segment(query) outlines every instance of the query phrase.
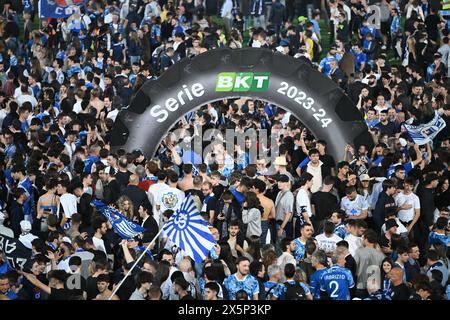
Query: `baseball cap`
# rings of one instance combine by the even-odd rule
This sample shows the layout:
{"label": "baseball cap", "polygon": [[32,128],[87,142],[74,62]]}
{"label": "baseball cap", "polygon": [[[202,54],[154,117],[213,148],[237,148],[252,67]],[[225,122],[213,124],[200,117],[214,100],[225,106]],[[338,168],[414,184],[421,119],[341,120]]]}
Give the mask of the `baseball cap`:
{"label": "baseball cap", "polygon": [[386,230],[388,230],[393,227],[398,227],[398,225],[395,220],[396,219],[389,219],[385,222],[386,228]]}
{"label": "baseball cap", "polygon": [[66,243],[72,244],[72,242],[69,237],[65,236],[64,238],[63,236],[63,242],[68,242]]}
{"label": "baseball cap", "polygon": [[280,174],[276,176],[276,180],[279,182],[289,182],[290,180],[288,176],[284,174]]}
{"label": "baseball cap", "polygon": [[298,19],[299,24],[300,23],[304,22],[308,20],[308,18],[304,16],[299,16]]}
{"label": "baseball cap", "polygon": [[362,174],[360,177],[360,181],[368,181],[372,180],[368,174]]}
{"label": "baseball cap", "polygon": [[26,232],[30,232],[32,228],[31,224],[30,222],[26,220],[22,220],[20,223],[20,228],[21,226],[22,231]]}

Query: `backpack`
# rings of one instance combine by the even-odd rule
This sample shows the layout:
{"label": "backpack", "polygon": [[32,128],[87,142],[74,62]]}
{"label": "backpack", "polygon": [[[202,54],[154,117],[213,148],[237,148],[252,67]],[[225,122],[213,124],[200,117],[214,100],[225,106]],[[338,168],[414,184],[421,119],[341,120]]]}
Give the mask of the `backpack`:
{"label": "backpack", "polygon": [[295,281],[295,283],[293,283],[285,282],[284,284],[286,287],[285,300],[305,300],[307,299],[306,294],[303,288],[300,284],[299,282]]}
{"label": "backpack", "polygon": [[265,292],[265,300],[271,300],[273,295],[272,293],[271,295],[272,290],[276,287],[277,287],[278,284],[276,284],[274,285],[268,289],[266,287]]}

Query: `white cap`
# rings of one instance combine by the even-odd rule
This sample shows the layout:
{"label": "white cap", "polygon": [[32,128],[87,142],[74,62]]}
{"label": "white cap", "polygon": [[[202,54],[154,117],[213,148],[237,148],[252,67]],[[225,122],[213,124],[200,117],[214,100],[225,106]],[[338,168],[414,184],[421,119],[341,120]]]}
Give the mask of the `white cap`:
{"label": "white cap", "polygon": [[26,220],[22,220],[20,223],[20,228],[21,226],[22,231],[26,232],[30,232],[32,228],[31,224],[30,222]]}
{"label": "white cap", "polygon": [[360,178],[360,181],[368,181],[372,180],[368,174],[361,174],[359,178]]}
{"label": "white cap", "polygon": [[5,219],[5,215],[4,212],[0,211],[0,224],[4,224],[3,223]]}
{"label": "white cap", "polygon": [[64,241],[62,242],[66,242],[72,244],[72,242],[69,237],[65,236],[65,238],[64,236],[62,240]]}

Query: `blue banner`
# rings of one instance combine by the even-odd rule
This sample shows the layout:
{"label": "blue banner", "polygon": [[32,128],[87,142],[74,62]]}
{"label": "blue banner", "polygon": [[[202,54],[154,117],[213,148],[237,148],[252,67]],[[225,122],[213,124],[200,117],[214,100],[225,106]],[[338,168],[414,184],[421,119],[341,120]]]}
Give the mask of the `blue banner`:
{"label": "blue banner", "polygon": [[435,115],[432,120],[425,124],[413,125],[407,122],[403,123],[403,125],[407,131],[409,135],[414,141],[418,145],[423,145],[433,140],[437,135],[446,125],[445,120],[435,111]]}
{"label": "blue banner", "polygon": [[123,239],[129,240],[142,233],[146,230],[139,225],[129,220],[124,216],[116,209],[112,207],[108,206],[99,200],[94,200],[90,203],[103,214],[108,220],[111,224],[114,229],[120,236]]}
{"label": "blue banner", "polygon": [[78,6],[84,5],[86,2],[86,0],[40,0],[39,4],[40,12],[40,18],[66,18],[70,16],[79,10]]}

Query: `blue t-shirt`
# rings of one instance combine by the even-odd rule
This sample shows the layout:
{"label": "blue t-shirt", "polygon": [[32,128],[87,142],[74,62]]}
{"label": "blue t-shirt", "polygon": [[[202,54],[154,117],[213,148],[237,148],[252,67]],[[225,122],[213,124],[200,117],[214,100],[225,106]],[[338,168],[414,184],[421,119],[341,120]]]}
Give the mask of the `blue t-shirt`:
{"label": "blue t-shirt", "polygon": [[23,207],[24,215],[30,216],[29,215],[35,216],[34,203],[34,195],[33,197],[34,192],[33,185],[29,178],[27,177],[26,179],[20,182],[19,181],[18,187],[19,187],[23,188],[26,192],[27,199],[24,203]]}
{"label": "blue t-shirt", "polygon": [[322,269],[315,271],[311,278],[310,282],[310,286],[311,294],[313,295],[313,299],[318,300],[320,299],[320,281],[323,275],[327,270],[327,268],[323,268],[325,269]]}
{"label": "blue t-shirt", "polygon": [[276,283],[271,281],[268,281],[264,283],[264,285],[266,296],[266,300],[271,300],[272,297],[275,297],[280,300],[285,291],[284,286],[284,285],[280,283]]}
{"label": "blue t-shirt", "polygon": [[296,260],[299,261],[304,257],[306,249],[306,244],[305,244],[300,241],[300,238],[296,238],[293,242],[296,244],[296,248],[294,253],[293,255]]}
{"label": "blue t-shirt", "polygon": [[[413,169],[413,163],[411,162],[406,162],[408,163],[404,163],[403,166],[405,170],[406,176],[407,176],[409,172]],[[393,176],[394,174],[396,165],[391,165],[388,170],[387,173],[387,177],[389,178]]]}
{"label": "blue t-shirt", "polygon": [[124,44],[121,42],[117,42],[119,43],[114,43],[112,44],[112,48],[113,54],[112,52],[113,60],[116,61],[122,61],[124,57],[123,55],[123,51],[125,48]]}
{"label": "blue t-shirt", "polygon": [[439,244],[444,246],[447,247],[450,242],[450,236],[448,236],[444,234],[440,234],[434,231],[429,234],[428,241],[430,246],[435,244]]}
{"label": "blue t-shirt", "polygon": [[232,193],[235,198],[239,203],[241,206],[245,201],[245,196],[240,192],[233,188],[232,190],[230,187],[230,192]]}
{"label": "blue t-shirt", "polygon": [[343,239],[344,239],[347,234],[345,228],[345,224],[343,223],[338,224],[340,225],[335,226],[334,234],[335,232],[335,234]]}
{"label": "blue t-shirt", "polygon": [[253,300],[253,296],[256,294],[259,294],[259,285],[257,280],[251,275],[247,275],[243,280],[239,280],[235,274],[228,276],[224,281],[224,286],[228,291],[230,300],[236,300],[236,294],[238,291],[243,290],[247,293],[250,300]]}
{"label": "blue t-shirt", "polygon": [[6,274],[10,269],[11,271],[11,269],[7,263],[8,262],[2,262],[4,263],[0,264],[0,274]]}
{"label": "blue t-shirt", "polygon": [[350,294],[349,289],[353,288],[355,284],[350,270],[336,265],[330,268],[324,272],[320,281],[320,290],[327,293],[331,300],[350,300]]}
{"label": "blue t-shirt", "polygon": [[327,76],[330,75],[331,71],[331,61],[336,59],[337,58],[330,56],[328,56],[324,58],[320,61],[319,67],[322,69],[322,73],[326,74]]}
{"label": "blue t-shirt", "polygon": [[85,160],[84,161],[85,166],[84,168],[84,172],[89,173],[91,173],[92,165],[97,162],[100,161],[100,158],[96,156],[87,156],[89,157]]}
{"label": "blue t-shirt", "polygon": [[10,290],[4,295],[7,297],[11,300],[15,300],[19,298],[18,297],[16,293],[11,290]]}
{"label": "blue t-shirt", "polygon": [[351,49],[350,52],[354,56],[356,60],[356,64],[355,67],[356,71],[361,71],[361,67],[362,63],[365,63],[367,59],[365,53],[361,51],[358,54],[355,50]]}

